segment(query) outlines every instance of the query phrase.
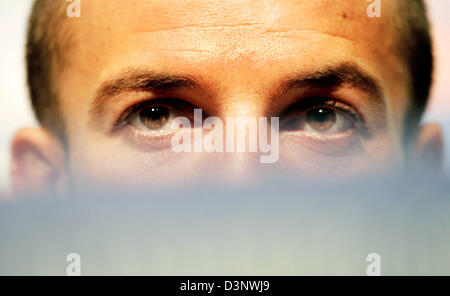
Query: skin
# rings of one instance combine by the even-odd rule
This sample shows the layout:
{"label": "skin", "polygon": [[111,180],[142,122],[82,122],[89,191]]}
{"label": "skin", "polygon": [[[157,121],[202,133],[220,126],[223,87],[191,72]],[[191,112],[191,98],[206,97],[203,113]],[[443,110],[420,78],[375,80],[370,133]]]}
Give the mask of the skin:
{"label": "skin", "polygon": [[[16,189],[35,190],[43,184],[59,188],[66,188],[69,177],[73,186],[87,182],[141,186],[172,186],[203,179],[205,175],[223,181],[249,181],[258,170],[288,169],[290,174],[302,178],[344,177],[369,176],[403,168],[412,161],[402,140],[404,118],[410,99],[408,69],[396,50],[397,33],[392,24],[396,11],[393,1],[382,1],[382,18],[369,18],[366,13],[368,3],[359,0],[341,1],[314,0],[276,1],[166,1],[99,0],[83,2],[81,18],[67,21],[71,35],[70,47],[65,50],[66,59],[56,78],[56,86],[61,99],[61,111],[66,122],[67,148],[49,132],[40,128],[19,131],[13,144],[13,178]],[[295,101],[312,96],[323,96],[336,98],[359,113],[370,131],[368,137],[359,135],[335,137],[303,132],[280,131],[280,158],[276,164],[261,165],[255,153],[175,153],[167,149],[151,149],[136,140],[131,128],[113,129],[116,120],[125,109],[141,100],[159,97],[174,97],[185,100],[211,115],[221,118],[242,116],[247,117],[278,116]],[[92,104],[99,89],[107,82],[119,77],[129,69],[190,76],[200,83],[198,87],[157,92],[147,91],[126,91],[107,98],[114,103],[95,116],[91,112]],[[331,89],[295,88],[283,93],[280,88],[282,81],[299,73],[307,73],[342,63],[352,63],[378,83],[382,94],[379,102],[363,89],[348,84]],[[437,155],[440,145],[440,130],[434,125],[424,128],[413,142],[413,155],[422,155],[428,151]],[[49,168],[42,174],[34,172],[29,166],[34,160]],[[33,161],[24,161],[29,153]]]}

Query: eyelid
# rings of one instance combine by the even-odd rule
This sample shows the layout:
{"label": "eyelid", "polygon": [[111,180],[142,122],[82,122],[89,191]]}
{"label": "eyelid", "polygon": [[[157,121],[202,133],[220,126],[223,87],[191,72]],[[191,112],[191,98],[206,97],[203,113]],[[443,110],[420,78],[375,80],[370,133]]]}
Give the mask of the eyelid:
{"label": "eyelid", "polygon": [[[322,107],[325,107],[340,111],[345,112],[349,115],[354,119],[354,128],[363,135],[368,135],[368,129],[364,118],[358,110],[352,106],[346,103],[339,99],[331,97],[308,97],[301,99],[288,107],[281,113],[280,118],[282,118],[283,123],[290,120],[293,115],[300,113],[308,112],[309,110]],[[281,126],[284,124],[280,124]]]}
{"label": "eyelid", "polygon": [[322,107],[337,108],[348,112],[358,117],[361,117],[360,113],[353,107],[348,104],[341,101],[335,98],[323,97],[309,97],[300,100],[291,105],[284,110],[281,114],[281,116],[294,112],[298,112],[299,111],[304,112],[314,108]]}
{"label": "eyelid", "polygon": [[[140,102],[136,103],[129,107],[123,112],[121,114],[117,120],[114,126],[115,129],[120,127],[127,123],[128,120],[135,114],[143,109],[147,107],[156,105],[160,106],[164,106],[175,112],[184,113],[179,115],[190,118],[193,116],[193,111],[196,107],[192,104],[186,101],[180,99],[174,98],[161,98],[157,99],[147,99]],[[192,110],[192,114],[188,114],[190,113],[185,111]]]}

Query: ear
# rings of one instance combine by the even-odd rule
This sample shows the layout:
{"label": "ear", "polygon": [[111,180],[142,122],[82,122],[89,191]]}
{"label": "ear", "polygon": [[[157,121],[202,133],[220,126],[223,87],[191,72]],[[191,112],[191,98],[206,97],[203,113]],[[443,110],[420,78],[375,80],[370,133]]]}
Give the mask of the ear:
{"label": "ear", "polygon": [[435,123],[429,123],[422,127],[421,127],[412,144],[410,156],[410,161],[416,173],[430,177],[438,177],[442,173],[443,163],[443,140],[442,131],[439,125]]}
{"label": "ear", "polygon": [[24,128],[19,130],[15,135],[12,142],[12,155],[11,172],[12,188],[16,196],[26,196],[59,195],[67,188],[65,164],[65,153],[62,145],[58,139],[45,129],[40,127],[34,128]]}

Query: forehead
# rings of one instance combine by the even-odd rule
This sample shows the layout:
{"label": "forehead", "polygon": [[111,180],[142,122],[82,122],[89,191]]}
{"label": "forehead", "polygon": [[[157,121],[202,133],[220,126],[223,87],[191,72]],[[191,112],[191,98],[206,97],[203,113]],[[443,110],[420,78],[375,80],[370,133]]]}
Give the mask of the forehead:
{"label": "forehead", "polygon": [[206,58],[211,62],[213,58],[242,58],[269,59],[292,54],[297,55],[310,52],[311,43],[320,44],[314,41],[331,40],[335,43],[349,47],[355,44],[366,47],[366,52],[376,52],[375,48],[386,48],[392,46],[395,38],[391,20],[393,8],[393,1],[383,1],[383,18],[371,18],[366,15],[369,2],[358,0],[303,0],[255,1],[238,0],[220,1],[206,1],[196,0],[192,1],[172,0],[167,1],[125,0],[112,1],[98,0],[83,2],[83,12],[81,20],[72,26],[80,42],[74,43],[88,56],[87,50],[100,50],[105,55],[119,51],[166,54],[189,58],[195,55],[197,59]]}
{"label": "forehead", "polygon": [[[396,56],[396,35],[392,21],[395,16],[394,1],[382,1],[382,18],[369,18],[366,12],[370,2],[358,0],[283,0],[252,1],[248,0],[204,1],[197,0],[189,1],[176,0],[160,1],[138,0],[114,0],[82,1],[82,14],[80,19],[68,21],[73,37],[72,46],[66,50],[70,58],[62,76],[67,92],[62,94],[62,98],[87,97],[104,81],[125,69],[134,68],[167,72],[190,73],[228,85],[256,85],[260,82],[272,82],[286,73],[294,71],[313,71],[315,67],[329,64],[349,61],[355,63],[375,76],[386,89],[395,90],[394,84],[398,84],[398,77],[404,77],[404,66]],[[70,108],[78,108],[73,101]],[[391,93],[392,98],[399,94]]]}
{"label": "forehead", "polygon": [[[326,31],[348,35],[354,33],[352,29],[365,30],[374,30],[377,26],[365,27],[374,24],[384,23],[376,19],[367,16],[367,8],[371,2],[356,0],[263,0],[258,1],[244,0],[229,0],[225,1],[203,0],[195,0],[191,1],[175,0],[158,1],[150,0],[120,0],[114,1],[98,0],[83,3],[83,18],[100,25],[103,21],[108,24],[108,29],[127,30],[138,32],[143,31],[153,31],[173,29],[189,29],[215,27],[224,29],[236,26],[262,26],[266,28],[281,29],[313,29],[319,27],[326,28]],[[382,0],[383,21],[392,15],[395,4],[391,1]],[[345,19],[345,26],[335,26],[340,19]]]}

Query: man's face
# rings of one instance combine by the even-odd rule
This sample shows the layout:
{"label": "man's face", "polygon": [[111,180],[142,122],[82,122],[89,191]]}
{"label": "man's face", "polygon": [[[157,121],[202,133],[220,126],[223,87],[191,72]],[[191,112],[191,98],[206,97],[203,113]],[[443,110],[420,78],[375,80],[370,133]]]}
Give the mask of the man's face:
{"label": "man's face", "polygon": [[[287,169],[291,176],[319,178],[323,176],[358,176],[383,172],[402,165],[404,161],[402,142],[403,123],[408,103],[408,74],[406,66],[396,54],[398,37],[393,24],[396,12],[393,1],[382,1],[382,18],[369,18],[366,12],[369,2],[359,0],[345,1],[310,0],[260,1],[197,1],[100,0],[82,2],[81,18],[68,21],[72,38],[65,52],[66,62],[57,80],[62,112],[66,124],[68,169],[76,183],[86,181],[115,182],[145,185],[176,184],[205,176],[238,180],[253,176],[255,171],[278,168]],[[204,115],[217,117],[225,121],[227,117],[279,117],[279,160],[271,164],[260,164],[256,153],[175,153],[171,148],[171,137],[175,132],[169,124],[174,117],[183,116],[191,118],[194,108],[202,109]]]}

